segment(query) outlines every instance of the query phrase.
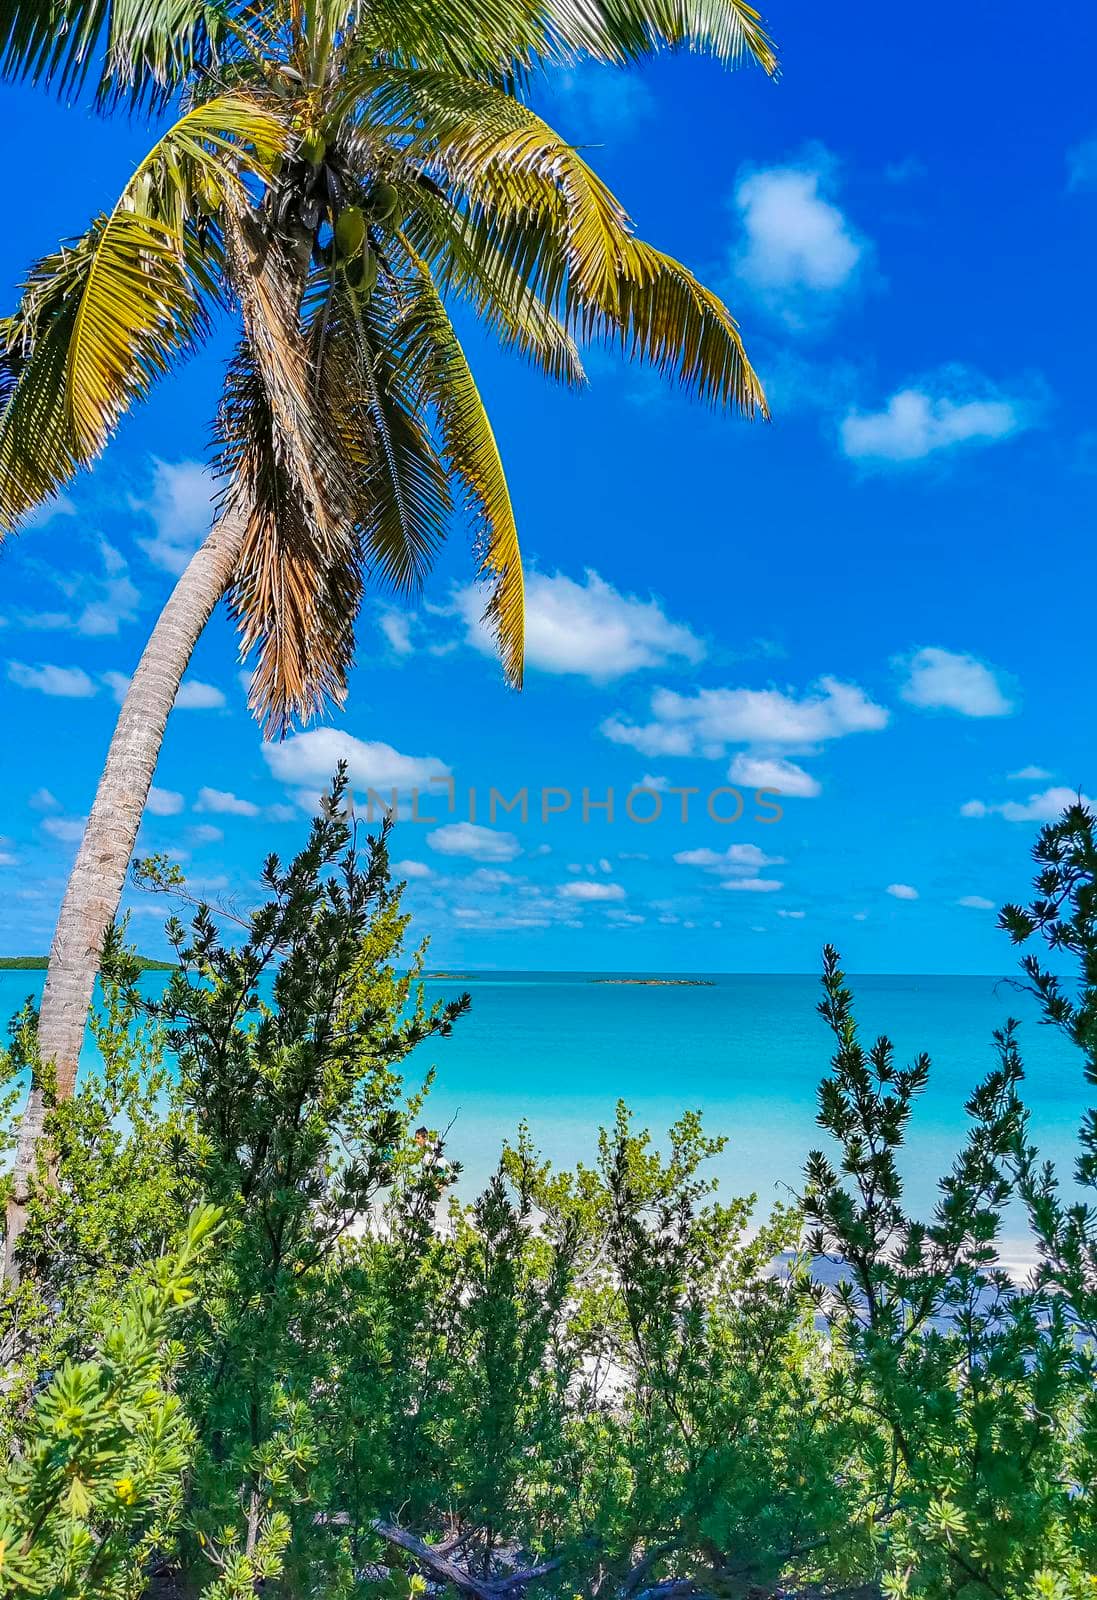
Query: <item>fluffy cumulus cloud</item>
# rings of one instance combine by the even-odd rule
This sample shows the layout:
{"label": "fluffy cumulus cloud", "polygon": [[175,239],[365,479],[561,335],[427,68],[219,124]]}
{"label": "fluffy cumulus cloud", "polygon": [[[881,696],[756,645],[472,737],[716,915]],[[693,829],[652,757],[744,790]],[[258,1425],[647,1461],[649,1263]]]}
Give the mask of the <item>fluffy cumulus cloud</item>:
{"label": "fluffy cumulus cloud", "polygon": [[252,818],[259,816],[261,808],[255,803],[229,791],[223,791],[203,785],[199,790],[193,809],[197,812],[230,815]]}
{"label": "fluffy cumulus cloud", "polygon": [[[405,755],[382,741],[363,741],[338,728],[319,728],[290,737],[280,743],[263,743],[263,755],[273,775],[285,784],[302,790],[302,803],[310,807],[316,795],[327,787],[339,761],[346,761],[351,789],[364,806],[368,789],[386,798],[393,792],[404,793],[415,787],[427,792],[432,779],[449,777],[450,767],[433,756]],[[424,799],[422,811],[429,810]]]}
{"label": "fluffy cumulus cloud", "polygon": [[1016,781],[1039,782],[1049,780],[1053,775],[1051,771],[1034,764],[1031,764],[1012,772],[1007,775],[1010,780]]}
{"label": "fluffy cumulus cloud", "polygon": [[689,695],[661,688],[651,697],[652,722],[633,725],[614,715],[601,725],[605,737],[648,754],[722,756],[730,745],[813,746],[854,733],[879,730],[887,725],[888,713],[856,686],[826,675],[804,695],[777,689],[701,689]]}
{"label": "fluffy cumulus cloud", "polygon": [[186,679],[181,683],[175,702],[176,707],[180,709],[215,709],[223,707],[227,700],[222,690],[214,685],[191,679]]}
{"label": "fluffy cumulus cloud", "polygon": [[729,782],[746,788],[777,790],[782,796],[800,798],[815,798],[821,793],[821,786],[818,780],[797,764],[783,757],[763,756],[740,751],[733,758],[728,771]]}
{"label": "fluffy cumulus cloud", "polygon": [[1012,801],[992,803],[977,799],[966,801],[959,810],[964,818],[984,818],[996,814],[1011,822],[1047,822],[1056,820],[1065,809],[1079,802],[1092,810],[1097,803],[1086,795],[1065,786],[1053,786],[1043,791],[1031,794],[1024,802]]}
{"label": "fluffy cumulus cloud", "polygon": [[208,472],[203,463],[187,460],[176,463],[154,460],[152,486],[147,497],[131,497],[131,509],[147,514],[156,529],[151,536],[138,539],[138,543],[151,562],[174,575],[181,575],[194,551],[208,532],[212,522],[214,488]]}
{"label": "fluffy cumulus cloud", "polygon": [[484,862],[504,862],[512,860],[521,853],[521,845],[513,834],[466,821],[443,824],[426,835],[426,842],[430,847],[441,854],[464,857]]}
{"label": "fluffy cumulus cloud", "polygon": [[392,869],[393,877],[398,880],[428,879],[432,876],[431,868],[425,863],[412,859],[405,859],[393,864]]}
{"label": "fluffy cumulus cloud", "polygon": [[841,447],[846,457],[868,465],[883,466],[918,462],[962,446],[984,446],[1003,441],[1033,425],[1032,405],[1019,398],[1004,395],[986,380],[957,368],[917,385],[897,390],[879,411],[850,410],[841,423],[839,433]]}
{"label": "fluffy cumulus cloud", "polygon": [[924,647],[905,657],[897,658],[895,665],[904,673],[900,693],[907,702],[922,709],[947,710],[975,718],[998,717],[1010,714],[1014,708],[1011,700],[1006,696],[993,669],[972,655],[954,652],[938,647]]}
{"label": "fluffy cumulus cloud", "polygon": [[986,911],[995,910],[995,903],[991,900],[979,895],[964,895],[957,900],[957,904],[963,908]]}
{"label": "fluffy cumulus cloud", "polygon": [[[706,647],[687,626],[669,619],[658,599],[623,594],[590,569],[581,583],[563,574],[531,574],[526,581],[525,610],[526,666],[553,674],[584,676],[596,682],[609,682],[639,670],[661,667],[678,660],[694,665],[704,657]],[[485,654],[496,655],[496,645],[490,629],[483,624],[484,591],[471,585],[455,594],[456,606],[465,623],[468,642]]]}
{"label": "fluffy cumulus cloud", "polygon": [[181,793],[161,788],[154,785],[150,788],[146,803],[146,809],[150,814],[163,817],[179,814],[184,809],[184,798]]}
{"label": "fluffy cumulus cloud", "polygon": [[835,201],[836,163],[825,151],[816,151],[804,162],[744,172],[735,188],[734,205],[741,223],[741,237],[733,258],[734,273],[771,309],[792,326],[802,326],[827,315],[860,274],[871,251]]}
{"label": "fluffy cumulus cloud", "polygon": [[561,897],[574,901],[589,902],[614,902],[626,899],[626,892],[620,884],[601,881],[573,880],[559,886],[558,892]]}
{"label": "fluffy cumulus cloud", "polygon": [[887,894],[900,901],[913,901],[919,899],[919,893],[917,889],[907,884],[901,883],[891,883],[886,890]]}
{"label": "fluffy cumulus cloud", "polygon": [[730,844],[725,850],[719,851],[706,847],[686,850],[675,853],[673,859],[678,864],[697,867],[711,873],[755,875],[762,868],[784,864],[784,857],[767,855],[758,845],[747,842]]}
{"label": "fluffy cumulus cloud", "polygon": [[68,667],[50,664],[31,665],[15,660],[8,662],[7,674],[10,681],[20,687],[39,692],[51,697],[79,699],[90,698],[96,694],[97,686],[89,674],[79,667]]}

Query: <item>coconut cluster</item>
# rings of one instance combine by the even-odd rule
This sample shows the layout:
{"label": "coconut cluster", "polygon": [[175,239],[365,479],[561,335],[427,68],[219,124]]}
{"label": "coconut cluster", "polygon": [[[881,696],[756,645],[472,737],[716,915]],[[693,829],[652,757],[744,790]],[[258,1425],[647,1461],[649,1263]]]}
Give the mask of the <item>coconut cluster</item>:
{"label": "coconut cluster", "polygon": [[378,278],[378,257],[370,236],[373,228],[393,229],[400,226],[399,196],[395,185],[380,176],[366,185],[347,167],[337,144],[324,129],[313,127],[304,131],[295,153],[288,160],[270,202],[273,218],[286,243],[306,266],[310,257],[317,266],[338,267],[349,286],[368,295]]}

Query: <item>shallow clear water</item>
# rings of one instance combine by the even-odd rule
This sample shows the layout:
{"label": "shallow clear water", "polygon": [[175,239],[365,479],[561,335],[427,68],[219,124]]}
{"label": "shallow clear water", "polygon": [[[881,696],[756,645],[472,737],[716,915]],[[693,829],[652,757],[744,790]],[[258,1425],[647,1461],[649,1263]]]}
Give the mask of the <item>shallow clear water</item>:
{"label": "shallow clear water", "polygon": [[[545,1155],[563,1163],[591,1157],[597,1126],[612,1118],[617,1098],[625,1098],[640,1122],[659,1134],[684,1109],[700,1109],[710,1131],[728,1135],[730,1144],[715,1169],[733,1192],[757,1192],[763,1205],[797,1187],[806,1152],[821,1141],[815,1120],[815,1091],[831,1055],[828,1032],[816,1013],[819,980],[809,975],[713,975],[707,987],[645,987],[592,982],[599,974],[501,973],[432,978],[426,986],[430,999],[470,991],[473,1007],[448,1039],[430,1043],[410,1065],[439,1070],[426,1117],[438,1129],[453,1121],[450,1152],[465,1164],[469,1186],[479,1184],[494,1166],[502,1140],[525,1118]],[[852,980],[864,1039],[886,1030],[903,1060],[925,1049],[933,1059],[932,1081],[915,1114],[905,1168],[911,1200],[924,1209],[963,1135],[965,1099],[993,1062],[991,1034],[1010,1014],[1020,1019],[1033,1137],[1069,1178],[1077,1125],[1088,1099],[1079,1057],[1059,1035],[1038,1023],[1035,1002],[1000,980],[979,977],[873,976]],[[2,973],[0,977],[0,1016],[7,1015],[42,984],[40,973]],[[143,981],[150,994],[161,986],[163,975],[149,973]],[[1016,1248],[1022,1225],[1012,1218],[1008,1228]]]}

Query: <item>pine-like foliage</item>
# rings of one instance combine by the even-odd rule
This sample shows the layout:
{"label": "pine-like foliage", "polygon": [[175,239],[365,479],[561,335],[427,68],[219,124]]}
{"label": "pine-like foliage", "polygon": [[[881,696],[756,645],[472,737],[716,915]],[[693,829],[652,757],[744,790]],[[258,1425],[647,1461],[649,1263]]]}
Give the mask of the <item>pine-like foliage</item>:
{"label": "pine-like foliage", "polygon": [[[0,1591],[31,1596],[312,1596],[405,1600],[426,1591],[490,1600],[589,1595],[601,1600],[744,1600],[790,1593],[939,1600],[1083,1600],[1097,1564],[1095,1371],[1097,1229],[1032,1147],[1024,1103],[1020,1028],[1005,1022],[968,1107],[969,1131],[924,1220],[904,1204],[905,1145],[931,1063],[898,1064],[887,1038],[862,1042],[836,952],[825,952],[823,1012],[835,1049],[818,1101],[825,1147],[809,1158],[802,1201],[758,1223],[751,1200],[721,1200],[704,1165],[723,1148],[688,1114],[659,1149],[620,1106],[590,1165],[555,1172],[523,1125],[479,1197],[466,1196],[446,1138],[424,1123],[431,1072],[415,1070],[423,1050],[458,1024],[467,999],[427,1008],[417,987],[423,952],[402,955],[408,920],[387,872],[387,833],[359,839],[339,777],[296,858],[265,863],[263,903],[251,911],[195,905],[188,925],[169,923],[179,967],[151,1004],[120,936],[110,945],[105,1008],[96,1025],[103,1068],[50,1114],[47,1158],[21,1246],[24,1276],[0,1307],[8,1370],[0,1418],[8,1469],[0,1484]],[[1001,917],[1015,941],[1046,937],[1055,970],[1028,956],[1024,980],[1094,1073],[1095,822],[1080,806],[1040,834],[1035,901]],[[1003,1271],[997,1248],[1007,1206],[1028,1216],[1039,1264],[1023,1284]],[[16,1021],[8,1069],[36,1072],[33,1011]],[[188,897],[178,873],[153,860],[141,872],[147,885]],[[1075,1185],[1093,1186],[1094,1119],[1086,1118]]]}

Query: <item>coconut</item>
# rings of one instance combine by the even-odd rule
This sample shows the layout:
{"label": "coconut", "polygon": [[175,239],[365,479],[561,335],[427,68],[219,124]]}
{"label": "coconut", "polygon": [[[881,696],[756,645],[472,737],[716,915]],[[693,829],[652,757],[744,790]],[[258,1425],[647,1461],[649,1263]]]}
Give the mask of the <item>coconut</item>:
{"label": "coconut", "polygon": [[302,159],[311,165],[318,166],[324,159],[326,152],[326,141],[323,135],[317,131],[312,131],[305,134],[301,141],[300,152]]}
{"label": "coconut", "polygon": [[366,230],[365,218],[360,208],[352,205],[342,210],[336,219],[334,233],[337,250],[343,258],[355,256],[361,251],[365,240]]}
{"label": "coconut", "polygon": [[192,197],[195,210],[205,217],[213,217],[219,211],[223,198],[223,193],[215,181],[205,178]]}
{"label": "coconut", "polygon": [[371,212],[380,222],[389,222],[396,211],[399,197],[396,188],[386,181],[380,180],[372,186],[369,196],[369,204]]}
{"label": "coconut", "polygon": [[377,258],[367,246],[361,254],[346,262],[344,269],[347,282],[354,289],[368,295],[372,292],[376,282],[378,270]]}

